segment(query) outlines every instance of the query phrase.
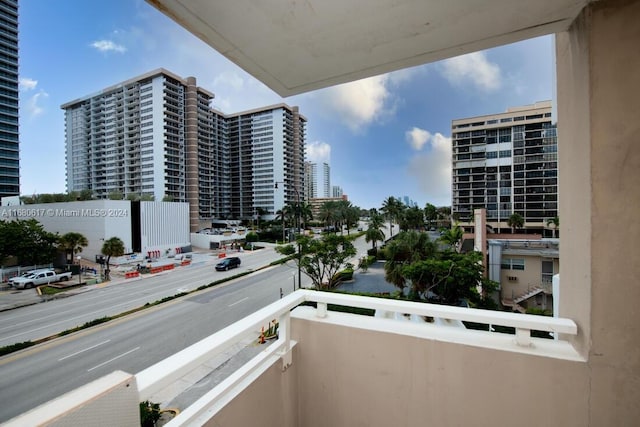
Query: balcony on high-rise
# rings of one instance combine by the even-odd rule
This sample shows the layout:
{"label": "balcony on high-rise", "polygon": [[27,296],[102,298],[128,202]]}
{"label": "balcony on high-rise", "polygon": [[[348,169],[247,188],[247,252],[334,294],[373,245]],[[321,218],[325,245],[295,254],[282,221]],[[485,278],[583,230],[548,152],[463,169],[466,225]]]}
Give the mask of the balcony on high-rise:
{"label": "balcony on high-rise", "polygon": [[[113,425],[138,425],[138,402],[155,396],[221,350],[277,319],[281,328],[279,338],[181,412],[170,425],[255,426],[438,425],[635,426],[640,418],[640,315],[634,304],[640,300],[640,263],[634,261],[640,239],[640,193],[638,187],[640,112],[640,2],[625,0],[501,0],[477,2],[422,2],[383,0],[273,2],[259,8],[254,1],[212,2],[177,0],[147,0],[284,97],[546,34],[555,34],[557,114],[559,215],[562,219],[560,255],[563,275],[556,299],[558,319],[361,297],[298,291],[138,374],[114,373],[16,421],[14,426],[50,422],[84,425],[108,412]],[[384,311],[392,318],[347,314],[327,310],[327,303]],[[458,321],[514,327],[515,335],[461,329]],[[557,340],[531,338],[530,330],[551,330]],[[316,302],[317,308],[297,305],[305,301]]]}

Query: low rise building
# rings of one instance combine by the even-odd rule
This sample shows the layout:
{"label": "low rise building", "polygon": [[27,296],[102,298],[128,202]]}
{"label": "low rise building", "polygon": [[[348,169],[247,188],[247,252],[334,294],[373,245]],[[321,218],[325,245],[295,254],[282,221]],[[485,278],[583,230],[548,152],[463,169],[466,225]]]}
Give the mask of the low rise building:
{"label": "low rise building", "polygon": [[79,232],[87,238],[89,244],[80,255],[90,260],[100,253],[105,240],[114,237],[120,238],[124,242],[125,253],[138,254],[143,257],[151,255],[155,258],[182,250],[190,245],[189,224],[189,203],[171,202],[159,202],[108,200],[85,201],[7,206],[0,207],[0,220],[24,220],[33,218],[40,222],[47,231],[62,235],[69,232]]}

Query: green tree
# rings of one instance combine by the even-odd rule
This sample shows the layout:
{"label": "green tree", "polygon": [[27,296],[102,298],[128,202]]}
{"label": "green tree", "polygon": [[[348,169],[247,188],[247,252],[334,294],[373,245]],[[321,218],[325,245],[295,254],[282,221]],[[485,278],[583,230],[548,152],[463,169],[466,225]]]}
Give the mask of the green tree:
{"label": "green tree", "polygon": [[256,228],[259,229],[260,229],[260,221],[264,215],[268,214],[268,211],[265,209],[261,207],[257,207],[255,211],[256,212],[255,215],[257,221],[257,225]]}
{"label": "green tree", "polygon": [[91,190],[89,189],[84,189],[80,191],[79,196],[79,200],[83,201],[92,200],[93,198],[93,194]]}
{"label": "green tree", "polygon": [[292,218],[293,211],[291,206],[287,205],[286,205],[281,209],[276,212],[276,220],[281,221],[282,221],[282,240],[284,244],[285,238],[285,230],[287,226],[287,222]]}
{"label": "green tree", "polygon": [[[385,277],[387,281],[402,289],[406,288],[407,282],[406,277],[402,272],[403,267],[412,263],[432,257],[437,251],[437,247],[429,238],[427,234],[414,231],[401,232],[385,246],[385,257],[386,261],[384,266],[385,272]],[[410,289],[410,298],[415,298],[415,289]]]}
{"label": "green tree", "polygon": [[429,203],[428,202],[425,206],[424,211],[424,217],[426,221],[429,228],[433,227],[435,222],[438,220],[439,216],[438,210],[437,210],[436,206],[433,205]]}
{"label": "green tree", "polygon": [[463,236],[463,229],[457,225],[456,225],[451,228],[444,230],[438,240],[443,243],[448,244],[453,250],[459,251],[460,249]]}
{"label": "green tree", "polygon": [[512,230],[512,233],[515,233],[515,229],[522,228],[524,224],[524,219],[521,214],[516,213],[514,213],[508,218],[507,223]]}
{"label": "green tree", "polygon": [[80,233],[74,232],[70,232],[63,235],[59,238],[59,248],[64,251],[66,256],[70,255],[70,259],[68,256],[66,261],[70,264],[74,262],[74,257],[75,253],[81,253],[84,247],[88,246],[88,241],[86,237]]}
{"label": "green tree", "polygon": [[553,238],[556,238],[556,233],[559,228],[560,224],[559,216],[555,216],[555,217],[547,219],[547,221],[546,223],[548,227],[552,225],[553,227]]}
{"label": "green tree", "polygon": [[100,252],[107,257],[106,261],[105,280],[110,280],[109,272],[110,274],[110,261],[111,257],[116,257],[124,255],[125,250],[123,241],[117,237],[112,237],[105,241]]}
{"label": "green tree", "polygon": [[413,206],[403,210],[399,218],[399,225],[400,229],[405,231],[412,230],[421,230],[424,226],[424,212],[419,207]]}
{"label": "green tree", "polygon": [[350,228],[357,226],[358,222],[360,218],[360,208],[357,207],[350,204],[348,201],[345,207],[343,216],[344,218],[344,222],[347,228],[347,234],[350,234]]}
{"label": "green tree", "polygon": [[124,198],[124,196],[122,192],[118,191],[113,191],[108,194],[108,199],[111,200],[123,200]]}
{"label": "green tree", "polygon": [[302,223],[302,228],[306,228],[306,226],[309,222],[313,220],[313,211],[311,205],[308,203],[302,202],[299,207],[300,211],[300,216]]}
{"label": "green tree", "polygon": [[386,228],[383,222],[384,218],[380,214],[376,212],[371,212],[370,218],[367,229],[365,235],[365,242],[372,242],[372,249],[377,249],[377,241],[384,241],[385,237],[384,232],[380,229]]}
{"label": "green tree", "polygon": [[430,295],[435,294],[434,298],[437,302],[449,305],[458,305],[463,299],[473,306],[486,307],[491,306],[491,300],[487,297],[497,289],[497,283],[489,280],[484,277],[483,267],[481,263],[482,257],[481,252],[471,252],[463,254],[451,251],[444,251],[438,253],[435,257],[415,262],[403,267],[402,272],[403,277],[412,283],[412,292],[415,297],[426,300],[432,299]]}
{"label": "green tree", "polygon": [[381,210],[383,214],[389,222],[389,227],[392,236],[393,234],[393,223],[397,221],[400,214],[402,210],[403,205],[401,201],[390,195],[388,198],[384,200]]}
{"label": "green tree", "polygon": [[333,202],[326,202],[321,205],[319,212],[319,220],[323,223],[326,228],[332,225],[334,220],[334,211]]}
{"label": "green tree", "polygon": [[302,271],[312,279],[313,286],[318,289],[332,288],[336,284],[333,279],[337,272],[346,265],[348,259],[356,254],[356,250],[353,245],[347,237],[335,234],[327,234],[318,239],[311,238],[307,236],[298,236],[297,242],[300,248],[300,257],[298,258]]}
{"label": "green tree", "polygon": [[21,265],[45,264],[50,263],[55,259],[59,237],[57,234],[47,232],[39,222],[34,219],[22,220],[18,219],[13,221],[0,221],[0,261],[10,256],[15,256]]}

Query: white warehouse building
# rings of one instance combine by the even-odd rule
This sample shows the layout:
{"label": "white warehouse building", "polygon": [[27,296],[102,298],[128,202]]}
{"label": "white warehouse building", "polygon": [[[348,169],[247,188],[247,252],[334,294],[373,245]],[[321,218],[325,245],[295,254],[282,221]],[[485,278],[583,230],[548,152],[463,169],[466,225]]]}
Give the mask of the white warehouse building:
{"label": "white warehouse building", "polygon": [[123,241],[126,253],[136,253],[146,257],[152,251],[162,255],[180,250],[190,246],[189,219],[189,204],[182,202],[164,202],[97,200],[85,201],[7,206],[0,206],[0,219],[5,220],[19,219],[23,220],[32,218],[38,220],[47,231],[62,235],[69,232],[78,232],[86,237],[89,244],[82,250],[81,257],[91,259],[100,254],[104,241],[113,237],[118,237]]}

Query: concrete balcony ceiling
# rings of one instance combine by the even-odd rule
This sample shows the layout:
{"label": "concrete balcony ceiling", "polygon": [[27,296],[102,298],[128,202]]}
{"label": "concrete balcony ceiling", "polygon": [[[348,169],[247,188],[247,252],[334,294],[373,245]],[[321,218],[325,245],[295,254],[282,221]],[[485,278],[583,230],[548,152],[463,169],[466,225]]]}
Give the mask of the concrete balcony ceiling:
{"label": "concrete balcony ceiling", "polygon": [[413,0],[313,0],[301,1],[287,0],[265,1],[247,0],[221,1],[167,0],[146,0],[151,4],[283,97],[347,82],[543,35],[566,30],[589,0],[478,0],[456,1]]}

